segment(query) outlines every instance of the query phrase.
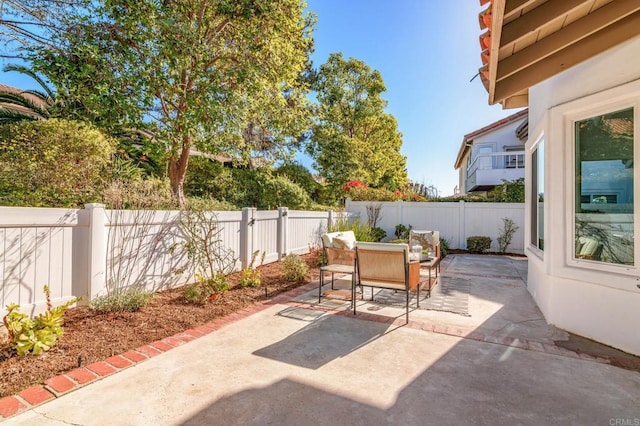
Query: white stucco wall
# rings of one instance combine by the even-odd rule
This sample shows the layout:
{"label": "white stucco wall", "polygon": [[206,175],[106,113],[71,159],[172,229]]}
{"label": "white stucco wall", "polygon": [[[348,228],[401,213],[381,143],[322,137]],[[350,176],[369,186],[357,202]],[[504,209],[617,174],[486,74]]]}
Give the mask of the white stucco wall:
{"label": "white stucco wall", "polygon": [[[573,259],[573,224],[572,220],[573,180],[572,172],[573,162],[572,141],[567,130],[571,124],[567,117],[601,105],[614,107],[617,103],[640,102],[640,36],[530,88],[529,95],[529,140],[527,144],[527,169],[531,164],[531,148],[541,135],[545,139],[545,253],[528,247],[529,267],[528,287],[548,322],[564,329],[640,356],[640,287],[640,261],[633,267],[605,265],[599,262],[578,262]],[[636,236],[635,250],[639,250],[638,237],[640,202],[637,187],[634,202]],[[640,150],[638,124],[636,123],[635,150]],[[528,236],[531,228],[527,224],[525,232]],[[640,188],[637,172],[635,185]],[[527,195],[531,182],[528,174]]]}

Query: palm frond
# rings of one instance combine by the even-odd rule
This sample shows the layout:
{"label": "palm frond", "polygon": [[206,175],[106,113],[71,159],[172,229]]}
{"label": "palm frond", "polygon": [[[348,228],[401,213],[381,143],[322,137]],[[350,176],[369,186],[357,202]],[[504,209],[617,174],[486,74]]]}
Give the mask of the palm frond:
{"label": "palm frond", "polygon": [[39,76],[31,69],[27,67],[22,65],[12,64],[7,64],[3,69],[3,71],[8,72],[12,71],[20,73],[26,75],[30,77],[38,83],[47,94],[47,98],[55,98],[55,94],[47,85],[43,79]]}
{"label": "palm frond", "polygon": [[13,124],[21,121],[28,120],[32,121],[38,119],[34,115],[24,112],[8,109],[0,106],[0,125]]}
{"label": "palm frond", "polygon": [[[0,91],[0,102],[9,105],[13,105],[27,109],[33,115],[35,114],[41,118],[45,118],[49,117],[49,113],[46,108],[41,107],[29,99],[25,97],[20,94],[11,92],[4,91]],[[3,108],[7,108],[6,106]]]}

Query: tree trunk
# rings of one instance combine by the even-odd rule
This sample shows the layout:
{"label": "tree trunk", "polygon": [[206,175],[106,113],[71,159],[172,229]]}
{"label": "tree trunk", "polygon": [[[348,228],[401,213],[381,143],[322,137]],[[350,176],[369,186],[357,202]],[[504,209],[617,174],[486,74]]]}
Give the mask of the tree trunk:
{"label": "tree trunk", "polygon": [[185,199],[183,187],[187,169],[191,143],[190,138],[186,137],[184,138],[179,158],[172,156],[169,160],[169,174],[171,187],[174,199],[182,209],[185,205]]}

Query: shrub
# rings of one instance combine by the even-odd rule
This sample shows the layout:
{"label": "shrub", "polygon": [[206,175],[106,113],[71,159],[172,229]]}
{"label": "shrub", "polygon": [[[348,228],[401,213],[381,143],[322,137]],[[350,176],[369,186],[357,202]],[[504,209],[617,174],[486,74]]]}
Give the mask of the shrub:
{"label": "shrub", "polygon": [[499,247],[499,251],[503,253],[505,252],[510,244],[515,233],[519,228],[514,222],[511,218],[505,217],[502,218],[503,222],[503,226],[497,239]]}
{"label": "shrub", "polygon": [[386,231],[381,228],[377,227],[371,229],[371,232],[373,239],[374,242],[378,242],[382,240],[386,237]]}
{"label": "shrub", "polygon": [[396,237],[396,239],[403,240],[408,240],[409,238],[410,231],[412,230],[412,225],[406,226],[402,224],[397,224],[399,225],[396,225],[394,234]]}
{"label": "shrub", "polygon": [[31,319],[25,314],[18,312],[19,305],[15,304],[11,304],[7,306],[8,312],[2,320],[7,328],[9,341],[20,357],[29,354],[37,355],[50,349],[57,343],[57,338],[63,334],[64,312],[73,304],[79,301],[79,298],[74,298],[63,305],[52,309],[50,298],[50,291],[48,286],[44,286],[47,304],[47,311]]}
{"label": "shrub", "polygon": [[214,295],[222,293],[228,290],[229,288],[228,280],[224,274],[217,274],[212,278],[207,279],[197,274],[198,280],[194,283],[190,284],[184,287],[183,292],[183,297],[187,302],[192,304],[203,305],[213,297]]}
{"label": "shrub", "polygon": [[449,248],[449,244],[447,239],[441,237],[440,240],[440,250],[441,258],[447,257],[445,256],[447,255]]}
{"label": "shrub", "polygon": [[294,282],[299,283],[305,281],[308,271],[308,266],[304,260],[299,256],[293,253],[291,253],[282,260],[281,266],[285,281]]}
{"label": "shrub", "polygon": [[[256,259],[260,252],[260,250],[256,250],[252,255],[252,257],[249,268],[245,268],[242,272],[240,283],[241,287],[258,287],[261,283],[261,276],[260,271],[254,268],[254,264]],[[266,253],[263,251],[262,253],[260,265],[262,265],[264,261]]]}
{"label": "shrub", "polygon": [[101,313],[130,312],[135,312],[146,306],[153,297],[152,293],[144,289],[134,287],[130,287],[119,292],[97,297],[91,301],[91,308],[95,311]]}
{"label": "shrub", "polygon": [[373,242],[377,241],[373,230],[367,223],[363,223],[358,220],[352,221],[347,220],[349,219],[338,219],[332,223],[327,232],[342,232],[352,230],[355,235],[356,241],[369,242]]}
{"label": "shrub", "polygon": [[490,237],[484,236],[472,236],[467,238],[467,248],[469,252],[474,253],[482,253],[490,249],[491,243],[492,241]]}
{"label": "shrub", "polygon": [[22,121],[13,125],[3,126],[0,136],[0,202],[4,205],[62,207],[80,207],[86,203],[100,201],[99,196],[104,185],[107,168],[116,147],[116,141],[87,123],[57,119]]}

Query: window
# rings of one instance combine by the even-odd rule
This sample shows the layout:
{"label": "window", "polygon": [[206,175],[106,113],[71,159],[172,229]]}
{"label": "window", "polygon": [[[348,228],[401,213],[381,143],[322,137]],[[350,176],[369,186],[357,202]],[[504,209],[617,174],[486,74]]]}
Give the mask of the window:
{"label": "window", "polygon": [[575,258],[617,264],[634,265],[634,108],[629,108],[580,120],[574,122],[575,155]]}
{"label": "window", "polygon": [[536,145],[532,153],[532,174],[531,197],[531,244],[537,247],[541,250],[544,250],[544,160],[544,140],[541,139]]}

